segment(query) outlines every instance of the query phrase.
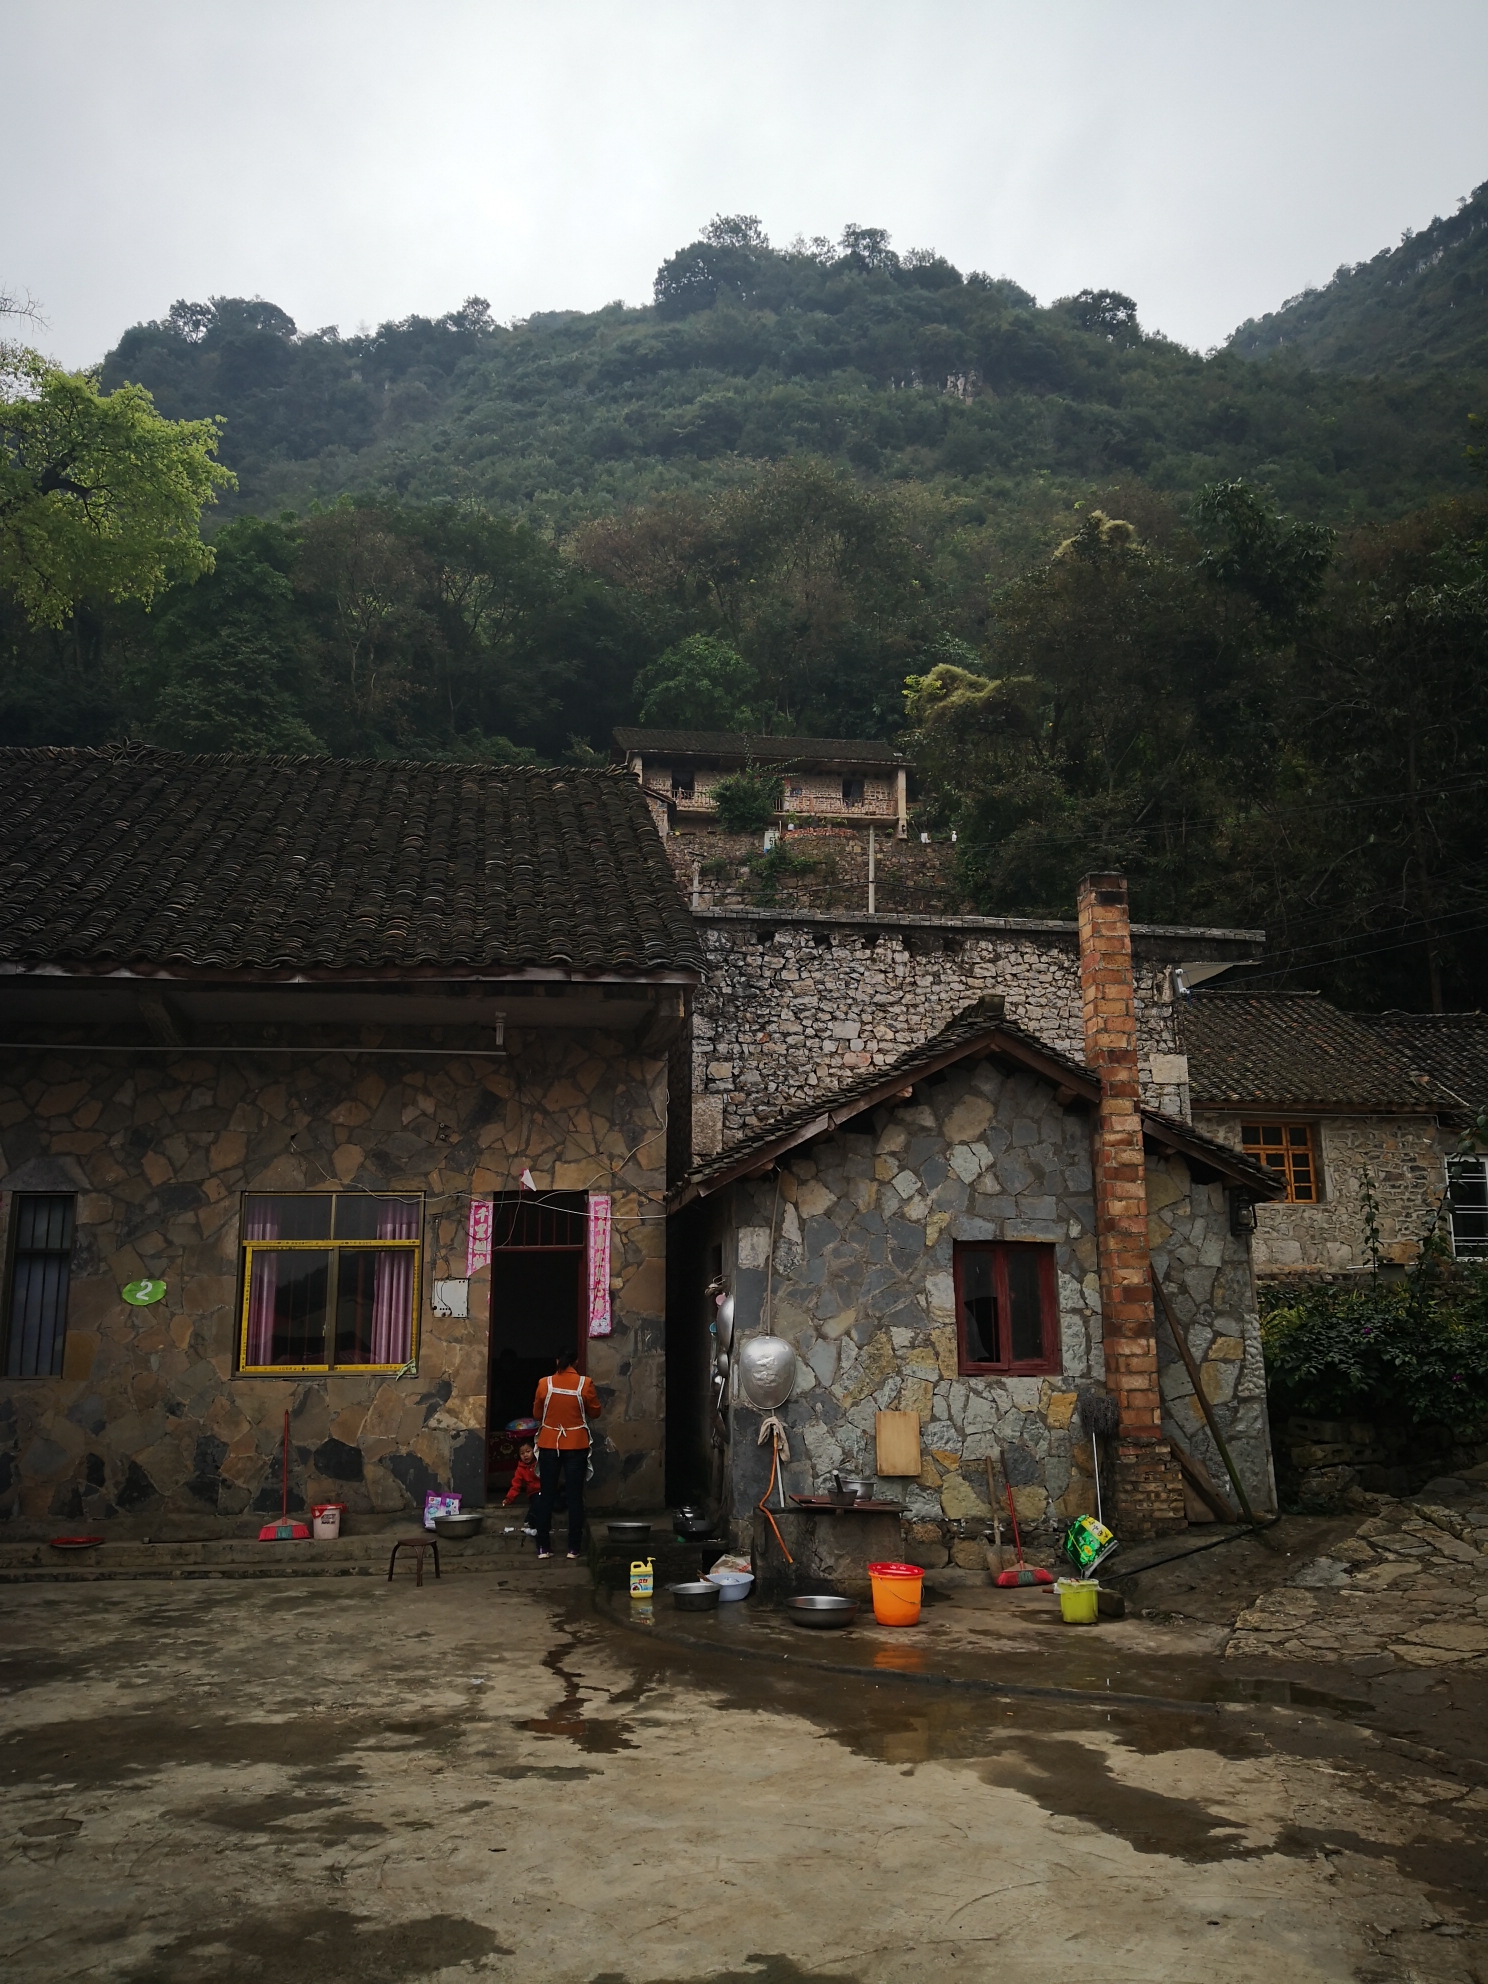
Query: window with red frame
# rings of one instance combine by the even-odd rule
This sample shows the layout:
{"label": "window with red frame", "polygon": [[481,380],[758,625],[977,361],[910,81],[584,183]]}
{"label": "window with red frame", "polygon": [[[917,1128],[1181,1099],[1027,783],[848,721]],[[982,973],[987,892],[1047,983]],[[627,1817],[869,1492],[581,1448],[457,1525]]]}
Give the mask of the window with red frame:
{"label": "window with red frame", "polygon": [[1061,1363],[1054,1246],[1034,1243],[957,1243],[954,1259],[957,1309],[958,1365],[961,1375],[1038,1374],[1056,1371]]}

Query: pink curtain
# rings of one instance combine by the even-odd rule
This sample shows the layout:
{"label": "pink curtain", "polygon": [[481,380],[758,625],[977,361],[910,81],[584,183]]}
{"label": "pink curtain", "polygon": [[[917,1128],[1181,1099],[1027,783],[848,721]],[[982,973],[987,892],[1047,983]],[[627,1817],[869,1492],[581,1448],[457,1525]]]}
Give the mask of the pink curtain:
{"label": "pink curtain", "polygon": [[[373,1365],[406,1363],[410,1357],[414,1258],[412,1251],[379,1253],[375,1261],[370,1361]],[[413,1240],[418,1232],[418,1206],[413,1203],[392,1202],[383,1206],[379,1213],[377,1238],[393,1240]]]}
{"label": "pink curtain", "polygon": [[[266,1366],[271,1362],[277,1290],[277,1255],[270,1253],[253,1255],[248,1296],[248,1314],[245,1362],[248,1367]],[[249,1208],[244,1237],[249,1241],[267,1241],[279,1237],[278,1221],[272,1206],[260,1203]]]}

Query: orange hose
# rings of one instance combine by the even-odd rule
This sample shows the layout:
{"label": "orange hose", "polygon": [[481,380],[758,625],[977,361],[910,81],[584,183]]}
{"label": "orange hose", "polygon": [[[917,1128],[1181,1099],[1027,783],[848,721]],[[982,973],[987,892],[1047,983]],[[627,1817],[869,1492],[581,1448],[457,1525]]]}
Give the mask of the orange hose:
{"label": "orange hose", "polygon": [[793,1565],[794,1561],[778,1528],[773,1514],[767,1506],[770,1495],[775,1488],[778,1470],[779,1450],[772,1435],[771,1441],[772,1451],[772,1470],[771,1479],[763,1497],[757,1505],[757,1509],[765,1515],[785,1558],[787,1563]]}

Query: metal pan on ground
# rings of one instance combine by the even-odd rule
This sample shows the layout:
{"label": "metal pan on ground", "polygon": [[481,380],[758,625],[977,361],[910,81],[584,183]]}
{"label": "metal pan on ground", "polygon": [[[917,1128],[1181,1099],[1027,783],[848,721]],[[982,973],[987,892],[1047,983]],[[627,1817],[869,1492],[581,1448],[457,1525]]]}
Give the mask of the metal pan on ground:
{"label": "metal pan on ground", "polygon": [[719,1603],[721,1595],[718,1586],[703,1580],[670,1584],[666,1588],[672,1595],[676,1608],[680,1611],[698,1612],[715,1610]]}
{"label": "metal pan on ground", "polygon": [[812,1628],[827,1629],[844,1627],[853,1623],[859,1611],[858,1601],[849,1597],[826,1594],[809,1594],[790,1597],[786,1602],[786,1613],[795,1623]]}
{"label": "metal pan on ground", "polygon": [[450,1514],[436,1517],[434,1523],[435,1532],[443,1537],[454,1539],[469,1537],[480,1533],[484,1520],[483,1512],[463,1512],[458,1514]]}

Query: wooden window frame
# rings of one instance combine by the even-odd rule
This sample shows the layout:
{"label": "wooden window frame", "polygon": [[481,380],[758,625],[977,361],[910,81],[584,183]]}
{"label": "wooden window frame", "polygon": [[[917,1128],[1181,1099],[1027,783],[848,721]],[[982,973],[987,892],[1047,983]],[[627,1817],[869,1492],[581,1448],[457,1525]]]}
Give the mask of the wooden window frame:
{"label": "wooden window frame", "polygon": [[[0,1368],[6,1382],[24,1382],[28,1379],[57,1381],[64,1375],[65,1352],[72,1262],[77,1243],[77,1191],[47,1192],[15,1191],[10,1194],[8,1226],[4,1256],[3,1304],[3,1362]],[[48,1255],[65,1261],[65,1277],[60,1296],[60,1313],[53,1324],[51,1369],[11,1374],[10,1367],[14,1347],[16,1278],[21,1253],[20,1232],[22,1203],[36,1199],[69,1200],[69,1240],[65,1249],[24,1249],[25,1254]]]}
{"label": "wooden window frame", "polygon": [[[1241,1121],[1241,1142],[1244,1153],[1271,1175],[1283,1179],[1286,1186],[1286,1203],[1306,1206],[1322,1204],[1323,1200],[1319,1142],[1314,1123],[1292,1119],[1257,1117]],[[1280,1145],[1269,1147],[1279,1150],[1285,1162],[1280,1166],[1269,1164],[1265,1154],[1268,1148],[1260,1139],[1250,1139],[1246,1133],[1251,1130],[1281,1132]],[[1311,1188],[1310,1196],[1297,1197],[1294,1158],[1296,1150],[1305,1150],[1307,1171]]]}
{"label": "wooden window frame", "polygon": [[[956,1315],[958,1375],[965,1376],[1038,1376],[1058,1374],[1063,1366],[1055,1246],[1050,1242],[995,1241],[955,1242],[953,1261]],[[1008,1314],[1007,1259],[1012,1253],[1034,1254],[1038,1261],[1042,1350],[1039,1358],[988,1362],[971,1359],[968,1354],[963,1293],[963,1262],[974,1253],[992,1256],[994,1287],[1003,1314]]]}
{"label": "wooden window frame", "polygon": [[[246,1224],[249,1198],[332,1200],[331,1222],[334,1226],[334,1200],[368,1198],[400,1200],[417,1206],[417,1233],[412,1240],[372,1239],[251,1240],[240,1237],[238,1246],[240,1283],[238,1313],[237,1376],[257,1378],[339,1374],[394,1375],[418,1363],[422,1306],[422,1236],[424,1228],[424,1198],[422,1193],[333,1191],[329,1192],[256,1192],[240,1198],[240,1236]],[[252,1364],[247,1361],[252,1269],[254,1253],[325,1252],[332,1256],[327,1282],[325,1340],[332,1349],[339,1287],[339,1255],[344,1252],[403,1251],[413,1255],[408,1359],[392,1363],[298,1363]]]}

